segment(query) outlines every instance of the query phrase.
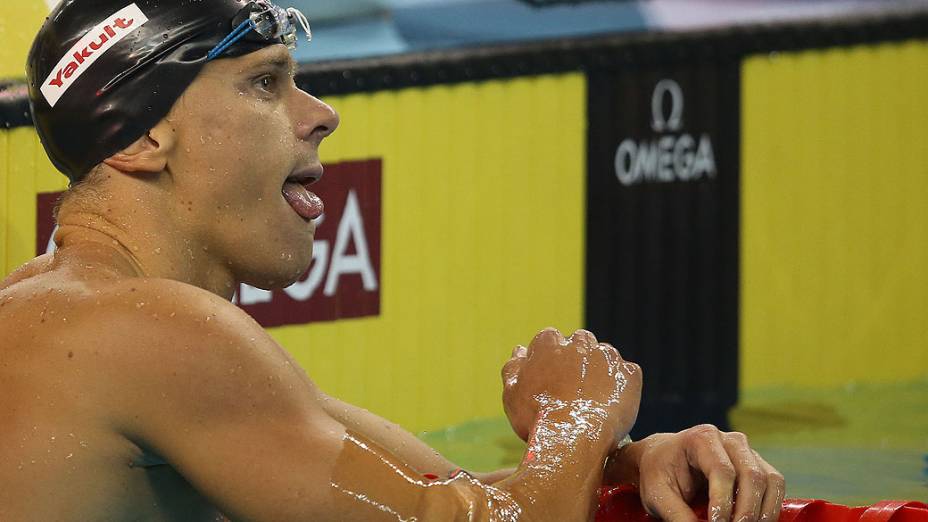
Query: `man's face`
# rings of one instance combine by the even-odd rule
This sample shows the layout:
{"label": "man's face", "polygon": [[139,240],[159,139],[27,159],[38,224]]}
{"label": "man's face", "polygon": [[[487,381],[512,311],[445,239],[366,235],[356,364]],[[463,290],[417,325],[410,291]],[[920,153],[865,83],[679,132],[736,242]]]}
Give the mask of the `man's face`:
{"label": "man's face", "polygon": [[176,133],[177,145],[167,161],[173,183],[174,215],[191,256],[212,258],[228,266],[238,281],[264,288],[280,287],[294,282],[308,267],[312,258],[312,244],[315,225],[284,198],[282,190],[287,179],[297,177],[305,184],[322,174],[318,150],[321,141],[338,126],[338,116],[332,108],[296,87],[293,80],[294,64],[285,46],[275,45],[241,57],[210,62],[175,105],[167,119]]}

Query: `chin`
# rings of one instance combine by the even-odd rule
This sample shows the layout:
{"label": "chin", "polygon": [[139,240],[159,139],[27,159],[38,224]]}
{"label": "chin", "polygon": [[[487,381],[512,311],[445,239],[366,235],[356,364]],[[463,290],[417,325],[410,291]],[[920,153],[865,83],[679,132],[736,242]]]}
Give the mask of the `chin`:
{"label": "chin", "polygon": [[311,251],[305,260],[294,257],[288,260],[277,259],[270,263],[246,271],[248,276],[239,278],[239,281],[264,290],[273,290],[285,288],[298,281],[309,268],[312,258]]}

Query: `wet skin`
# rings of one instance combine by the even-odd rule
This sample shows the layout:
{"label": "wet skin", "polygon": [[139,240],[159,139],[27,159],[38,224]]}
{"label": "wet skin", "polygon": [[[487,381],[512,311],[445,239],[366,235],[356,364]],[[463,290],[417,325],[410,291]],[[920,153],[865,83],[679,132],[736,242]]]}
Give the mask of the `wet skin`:
{"label": "wet skin", "polygon": [[396,425],[325,395],[281,347],[228,299],[239,281],[266,288],[286,286],[306,270],[310,260],[314,225],[296,214],[280,194],[284,181],[295,174],[307,181],[319,174],[318,146],[339,124],[334,110],[293,86],[291,58],[281,45],[238,58],[219,60],[208,65],[164,120],[134,144],[104,162],[94,197],[65,201],[58,215],[57,253],[34,260],[0,283],[0,516],[0,520],[216,520],[224,514],[234,520],[393,520],[415,516],[422,520],[584,520],[590,515],[594,491],[601,483],[622,480],[640,484],[650,510],[675,520],[692,520],[682,503],[707,484],[722,520],[730,518],[734,485],[740,489],[733,519],[769,518],[782,495],[781,478],[737,436],[708,427],[656,436],[613,451],[634,421],[640,390],[640,370],[583,330],[566,340],[556,330],[543,330],[526,349],[517,349],[504,369],[504,406],[516,432],[529,440],[529,451],[519,469],[473,478],[468,475],[432,482],[421,477],[424,472],[446,476],[455,466]]}

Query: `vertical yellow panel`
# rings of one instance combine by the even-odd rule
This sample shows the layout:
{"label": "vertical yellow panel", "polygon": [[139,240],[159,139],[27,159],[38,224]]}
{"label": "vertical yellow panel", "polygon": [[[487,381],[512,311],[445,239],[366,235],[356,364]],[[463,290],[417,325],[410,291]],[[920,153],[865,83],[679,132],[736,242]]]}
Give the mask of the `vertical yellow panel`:
{"label": "vertical yellow panel", "polygon": [[7,188],[9,177],[10,152],[9,147],[9,131],[0,131],[0,270],[3,270],[2,276],[5,277],[9,269],[7,246],[7,241],[9,221],[8,217],[9,205],[9,200],[7,196]]}
{"label": "vertical yellow panel", "polygon": [[68,179],[56,170],[47,157],[33,127],[22,127],[7,131],[0,131],[0,267],[4,276],[32,258],[36,249],[36,194],[46,192],[57,192],[67,189]]}
{"label": "vertical yellow panel", "polygon": [[499,370],[515,344],[528,342],[536,331],[550,324],[569,331],[582,326],[585,153],[585,85],[583,75],[571,74],[346,96],[329,99],[343,117],[339,130],[322,146],[323,160],[330,162],[376,157],[383,159],[383,212],[381,317],[273,329],[272,334],[295,355],[324,390],[392,419],[413,430],[434,429],[475,418],[501,415]]}
{"label": "vertical yellow panel", "polygon": [[7,185],[7,236],[6,240],[7,256],[7,272],[31,259],[35,253],[36,229],[36,193],[35,186],[36,158],[35,154],[36,136],[34,129],[30,127],[20,127],[9,132],[9,163]]}
{"label": "vertical yellow panel", "polygon": [[4,42],[0,49],[0,78],[21,78],[25,76],[25,64],[29,49],[33,40],[48,12],[48,8],[43,0],[7,0],[0,2],[0,38]]}
{"label": "vertical yellow panel", "polygon": [[928,235],[928,158],[924,154],[924,123],[928,114],[928,100],[922,94],[928,69],[928,42],[916,42],[752,57],[743,66],[743,142],[741,375],[744,388],[779,385],[832,386],[854,381],[878,382],[914,378],[928,374],[928,325],[923,316],[928,307]]}

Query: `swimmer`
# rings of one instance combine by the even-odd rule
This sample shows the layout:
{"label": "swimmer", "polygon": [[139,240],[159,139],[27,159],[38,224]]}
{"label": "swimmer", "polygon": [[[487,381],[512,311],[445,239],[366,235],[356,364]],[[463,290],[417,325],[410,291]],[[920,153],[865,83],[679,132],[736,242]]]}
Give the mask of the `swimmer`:
{"label": "swimmer", "polygon": [[637,483],[648,510],[669,521],[695,520],[685,502],[708,493],[714,520],[775,520],[783,495],[783,478],[752,450],[742,435],[704,426],[620,445],[637,418],[642,371],[585,330],[566,338],[549,328],[515,351],[503,369],[505,412],[528,448],[519,469],[483,474],[454,471],[457,467],[397,425],[322,393],[303,369],[254,321],[229,301],[238,283],[277,289],[295,281],[309,266],[315,219],[324,205],[308,188],[323,175],[317,148],[340,123],[332,108],[296,87],[289,48],[310,25],[301,13],[260,0],[70,0],[57,6],[39,32],[28,60],[30,96],[36,129],[53,164],[72,181],[57,211],[56,253],[32,260],[0,284],[0,521],[396,520],[588,521],[600,484]]}

